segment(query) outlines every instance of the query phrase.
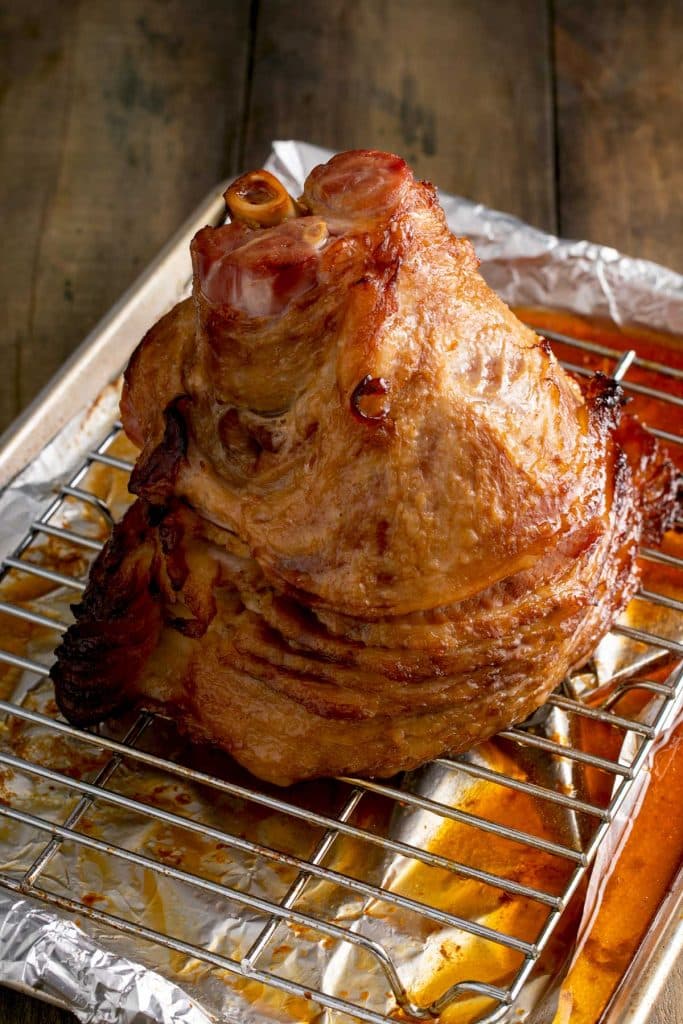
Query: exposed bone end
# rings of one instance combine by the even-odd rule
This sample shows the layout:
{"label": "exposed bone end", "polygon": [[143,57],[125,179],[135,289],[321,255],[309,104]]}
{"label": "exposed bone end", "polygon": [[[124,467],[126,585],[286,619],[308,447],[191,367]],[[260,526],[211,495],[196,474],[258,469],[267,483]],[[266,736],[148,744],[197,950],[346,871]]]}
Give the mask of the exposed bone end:
{"label": "exposed bone end", "polygon": [[299,216],[299,210],[296,203],[278,179],[267,171],[259,170],[243,174],[226,190],[225,199],[232,218],[242,222],[253,228],[275,226],[286,220]]}

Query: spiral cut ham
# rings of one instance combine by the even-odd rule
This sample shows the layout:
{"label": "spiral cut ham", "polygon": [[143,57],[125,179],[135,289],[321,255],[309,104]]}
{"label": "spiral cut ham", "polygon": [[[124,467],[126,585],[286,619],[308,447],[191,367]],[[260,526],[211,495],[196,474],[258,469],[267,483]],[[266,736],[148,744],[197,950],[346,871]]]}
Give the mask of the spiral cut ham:
{"label": "spiral cut ham", "polygon": [[193,241],[194,292],[147,333],[128,365],[122,404],[123,427],[142,449],[130,482],[137,498],[98,559],[52,670],[59,706],[71,721],[85,725],[135,705],[171,715],[192,738],[218,745],[258,776],[278,784],[334,773],[388,776],[445,753],[460,752],[530,714],[573,667],[583,663],[635,591],[637,545],[660,538],[675,510],[676,474],[656,443],[623,409],[620,386],[599,374],[582,388],[562,370],[545,341],[523,325],[482,280],[471,244],[450,234],[432,185],[416,181],[402,159],[370,150],[341,154],[311,173],[297,202],[264,171],[239,179],[226,194],[232,223],[200,231]]}

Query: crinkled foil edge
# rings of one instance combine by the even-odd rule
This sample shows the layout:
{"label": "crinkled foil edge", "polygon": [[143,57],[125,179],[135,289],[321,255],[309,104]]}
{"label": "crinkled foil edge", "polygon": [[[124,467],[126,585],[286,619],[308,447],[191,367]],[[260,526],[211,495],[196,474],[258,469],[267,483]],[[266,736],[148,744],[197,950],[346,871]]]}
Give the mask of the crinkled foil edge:
{"label": "crinkled foil edge", "polygon": [[82,1022],[149,1024],[209,1024],[209,1019],[179,987],[149,968],[101,948],[70,919],[58,915],[37,901],[0,889],[0,976],[5,984],[40,995],[69,1008]]}

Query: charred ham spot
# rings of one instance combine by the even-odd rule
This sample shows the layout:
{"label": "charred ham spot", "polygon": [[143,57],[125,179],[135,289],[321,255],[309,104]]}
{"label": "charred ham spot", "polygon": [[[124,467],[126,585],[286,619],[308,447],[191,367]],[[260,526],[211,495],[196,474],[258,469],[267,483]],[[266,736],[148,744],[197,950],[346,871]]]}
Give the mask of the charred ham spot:
{"label": "charred ham spot", "polygon": [[[161,623],[157,607],[146,592],[132,594],[125,588],[121,599],[111,598],[109,608],[86,607],[80,614],[84,617],[70,627],[57,651],[57,659],[50,670],[58,706],[67,719],[76,724],[90,724],[126,708],[132,701],[131,690],[151,651],[156,645]],[[125,600],[126,606],[122,607],[121,600]]]}
{"label": "charred ham spot", "polygon": [[159,531],[162,549],[165,556],[164,565],[173,590],[177,592],[183,588],[189,574],[189,569],[182,546],[184,532],[180,524],[166,521],[160,526]]}
{"label": "charred ham spot", "polygon": [[538,347],[543,351],[546,356],[550,356],[552,351],[550,343],[547,338],[542,336],[538,336]]}
{"label": "charred ham spot", "polygon": [[597,370],[591,382],[595,406],[610,410],[623,407],[628,401],[620,384],[613,378],[608,376]]}
{"label": "charred ham spot", "polygon": [[378,550],[380,554],[384,554],[388,547],[388,537],[389,525],[388,521],[383,519],[377,523],[376,532]]}
{"label": "charred ham spot", "polygon": [[361,422],[383,422],[389,414],[389,404],[386,396],[390,393],[390,383],[382,377],[377,378],[367,375],[355,387],[351,397],[351,410],[354,416]]}
{"label": "charred ham spot", "polygon": [[181,462],[186,457],[188,446],[188,434],[185,415],[189,401],[188,397],[184,395],[176,398],[168,405],[164,413],[165,423],[164,437],[160,444],[148,454],[140,457],[131,475],[128,489],[133,493],[153,501],[165,497],[176,480]]}
{"label": "charred ham spot", "polygon": [[148,526],[149,505],[139,500],[126,513],[93,565],[89,582],[82,599],[75,609],[76,620],[66,632],[56,653],[57,659],[50,671],[59,708],[69,720],[77,724],[90,724],[132,704],[132,689],[141,670],[156,643],[161,627],[160,609],[152,591],[154,563],[151,545],[139,544]]}
{"label": "charred ham spot", "polygon": [[675,526],[683,498],[681,491],[683,480],[681,473],[658,444],[656,438],[645,429],[636,418],[627,414],[619,429],[617,439],[628,459],[635,484],[643,519],[641,540],[643,544],[656,546],[660,543],[665,532]]}
{"label": "charred ham spot", "polygon": [[162,549],[165,555],[169,555],[179,543],[183,534],[183,528],[179,523],[167,518],[160,522],[159,527],[159,533]]}
{"label": "charred ham spot", "polygon": [[143,502],[147,523],[152,527],[158,527],[164,520],[168,513],[168,509],[162,505],[153,505]]}
{"label": "charred ham spot", "polygon": [[197,619],[193,618],[187,618],[178,617],[166,619],[166,622],[169,627],[191,639],[199,639],[205,634],[208,624]]}
{"label": "charred ham spot", "polygon": [[622,408],[628,401],[619,382],[601,372],[597,371],[583,388],[587,405],[593,416],[595,425],[600,432],[608,432],[617,429],[622,419]]}

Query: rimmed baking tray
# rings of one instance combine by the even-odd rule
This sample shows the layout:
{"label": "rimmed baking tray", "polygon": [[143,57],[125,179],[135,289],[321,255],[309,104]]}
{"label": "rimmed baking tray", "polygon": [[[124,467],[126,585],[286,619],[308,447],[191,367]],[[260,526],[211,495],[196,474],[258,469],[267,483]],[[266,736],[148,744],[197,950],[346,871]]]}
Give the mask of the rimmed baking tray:
{"label": "rimmed baking tray", "polygon": [[[57,536],[64,527],[54,516],[66,498],[88,502],[89,491],[82,485],[88,471],[96,465],[125,473],[126,461],[116,454],[115,396],[112,387],[128,357],[147,328],[188,290],[190,273],[188,250],[190,240],[198,228],[208,223],[220,223],[224,214],[224,205],[220,196],[224,186],[218,186],[174,237],[150,267],[82,344],[61,371],[0,440],[0,488],[6,488],[0,496],[0,518],[5,511],[8,522],[11,518],[11,505],[2,502],[12,491],[10,484],[25,477],[26,481],[17,491],[39,490],[40,471],[31,478],[30,467],[39,467],[41,460],[51,460],[49,493],[40,494],[31,508],[34,521],[27,535],[25,519],[10,523],[5,533],[4,571],[25,571],[19,564],[37,535]],[[0,910],[8,921],[14,912],[13,947],[6,945],[0,964],[6,982],[73,1009],[91,1013],[93,993],[78,992],[79,975],[70,972],[56,945],[44,958],[41,969],[28,975],[18,969],[20,951],[33,948],[38,934],[43,935],[60,922],[71,922],[76,911],[87,934],[89,922],[112,923],[104,920],[96,901],[78,900],[69,905],[69,898],[63,890],[40,890],[40,875],[48,868],[60,844],[70,842],[85,812],[106,788],[112,773],[118,769],[125,749],[119,743],[133,745],[148,726],[147,720],[133,724],[127,739],[106,737],[104,749],[110,759],[100,766],[100,773],[93,784],[80,782],[75,791],[80,800],[65,822],[49,821],[44,831],[44,845],[32,860],[28,870],[11,877],[6,871],[0,877],[0,886],[4,885],[7,901]],[[440,772],[438,780],[426,774],[410,780],[401,788],[345,779],[341,804],[328,814],[320,813],[320,807],[298,812],[298,820],[318,813],[320,829],[309,858],[289,864],[294,873],[278,898],[266,898],[263,907],[251,907],[262,914],[246,955],[235,961],[237,975],[241,969],[248,979],[266,985],[277,983],[281,991],[292,997],[316,998],[314,987],[284,974],[280,976],[258,966],[258,959],[275,931],[274,920],[284,921],[301,928],[310,927],[310,918],[317,920],[309,907],[302,910],[298,902],[312,878],[322,883],[335,882],[339,864],[326,865],[326,858],[340,835],[355,841],[367,836],[370,827],[365,827],[358,816],[359,805],[371,797],[408,806],[415,814],[442,815],[452,821],[454,813],[466,819],[467,812],[460,811],[451,791],[446,798],[441,787],[450,785],[450,776]],[[630,751],[626,750],[611,767],[600,769],[614,773],[615,787],[610,805],[598,809],[596,828],[586,843],[566,846],[572,865],[561,892],[545,893],[548,917],[535,942],[512,938],[521,957],[520,968],[507,987],[476,979],[456,984],[452,995],[489,998],[477,1019],[494,1021],[508,1014],[508,997],[523,991],[571,895],[581,884],[589,865],[621,804],[627,805],[629,786],[647,760],[649,747],[677,715],[683,694],[680,672],[671,674],[668,692],[659,694],[661,701],[646,727],[624,724],[624,734],[636,736]],[[671,891],[658,910],[629,968],[602,1017],[603,1022],[646,1021],[654,1000],[683,945],[683,929],[680,911],[683,898],[683,878],[679,875]],[[133,945],[118,952],[106,949],[106,932],[97,934],[95,944],[69,937],[81,952],[81,980],[92,971],[98,956],[102,969],[98,982],[103,1003],[112,1004],[110,994],[103,996],[108,976],[124,976],[137,940],[150,940],[140,929],[131,928],[128,933]],[[513,220],[469,204],[462,204],[468,218],[478,218],[484,231],[490,232],[490,224],[500,217],[498,224],[509,250],[511,235],[515,233],[520,266],[529,258],[529,245],[538,247],[539,234]],[[419,848],[415,819],[403,819],[397,824],[395,815],[384,834],[375,820],[372,826],[379,832],[371,842],[405,859],[405,847]],[[541,757],[564,762],[573,750],[556,751],[556,741],[535,731],[510,730],[509,742],[539,751]],[[379,1021],[388,1019],[382,1012],[371,1010],[340,994],[337,978],[335,993],[321,1003],[332,1016],[348,1011],[361,1019]],[[296,169],[296,161],[302,165],[318,156],[318,151],[308,152],[306,146],[294,151],[297,160],[289,160],[291,143],[283,143],[275,151],[270,163],[282,173],[283,161],[291,175]],[[386,872],[373,881],[358,879],[367,888],[366,897],[376,900],[378,888],[386,900],[405,910],[407,905],[396,899],[397,890],[388,881]],[[163,988],[164,972],[156,974],[147,969],[144,985],[158,986],[158,1001],[183,999],[182,985],[175,978],[171,987]],[[630,636],[634,643],[656,648],[658,644],[670,654],[683,653],[680,642],[670,636],[646,634]],[[546,783],[550,801],[569,815],[584,813],[576,796],[567,796],[559,785],[553,790],[551,783]],[[488,779],[492,767],[471,760],[453,768],[468,778]],[[258,795],[260,806],[272,807],[280,798],[267,792],[260,793],[252,780],[248,784],[231,782],[234,796],[240,787]],[[191,1016],[200,1009],[195,1002],[201,987],[192,989],[186,1006],[176,1007],[178,1020],[213,1019]],[[41,664],[14,653],[11,663],[18,671],[45,675]],[[395,998],[403,988],[406,1010],[412,1009],[401,978],[392,979],[395,966],[390,955],[386,971]],[[358,930],[354,933],[354,948],[376,955],[372,938]],[[528,835],[525,840],[530,848],[544,850],[550,844],[560,847],[562,843],[540,836]],[[322,933],[327,940],[347,942],[339,933],[339,926],[326,919]],[[556,710],[564,714],[580,714],[567,697],[556,697]],[[498,822],[467,823],[497,837],[501,828]],[[588,246],[580,255],[587,260],[601,258],[610,251]],[[142,991],[144,986],[136,966],[128,971],[130,987]],[[38,725],[42,711],[23,708],[23,722]],[[183,767],[183,777],[203,783],[214,776],[194,770],[191,777]],[[515,792],[524,791],[527,783],[509,779],[495,784],[510,786]],[[140,767],[156,768],[159,755],[147,753]],[[57,771],[53,780],[49,774],[42,776],[47,783],[64,784],[64,775]],[[622,266],[624,285],[632,286],[627,260]],[[675,302],[668,287],[663,289],[662,304]],[[33,913],[36,898],[44,902],[42,917]],[[461,925],[470,927],[469,934],[481,928],[477,921],[463,921]],[[587,763],[596,756],[578,749],[575,753]],[[101,853],[102,840],[90,837],[91,848]],[[611,259],[611,271],[617,276],[610,287],[618,288],[619,272]],[[113,1015],[105,1019],[126,1020],[126,1006],[120,1005],[121,1017]],[[90,503],[95,510],[102,505],[102,498],[97,493]],[[505,879],[501,879],[516,899],[521,894]],[[214,966],[225,967],[223,953],[214,957]],[[421,854],[434,857],[434,850],[425,843]],[[58,570],[54,584],[64,584],[64,573]],[[660,269],[644,264],[646,277]],[[148,1020],[166,1020],[163,1016],[155,1017],[147,1006]],[[621,632],[622,637],[635,633],[627,624]],[[27,923],[24,929],[17,922],[17,911]],[[80,732],[67,726],[60,735]],[[128,810],[125,797],[118,802],[119,808]],[[661,270],[665,284],[671,284],[666,271]],[[492,259],[493,276],[501,270]],[[483,934],[484,941],[496,941],[495,937]],[[190,944],[184,951],[188,956],[194,954]],[[441,923],[453,926],[458,923],[450,919]],[[620,360],[616,354],[612,362],[616,368]],[[5,664],[12,652],[4,652]],[[442,908],[434,905],[432,916]],[[475,872],[479,870],[476,864],[468,866]],[[92,541],[91,548],[95,550],[98,542]],[[569,253],[564,256],[569,268]],[[175,952],[183,952],[182,943]],[[269,1019],[264,1015],[253,1020]],[[575,249],[574,260],[580,254]],[[532,259],[539,260],[536,251]],[[130,1004],[139,1010],[134,1001]]]}

